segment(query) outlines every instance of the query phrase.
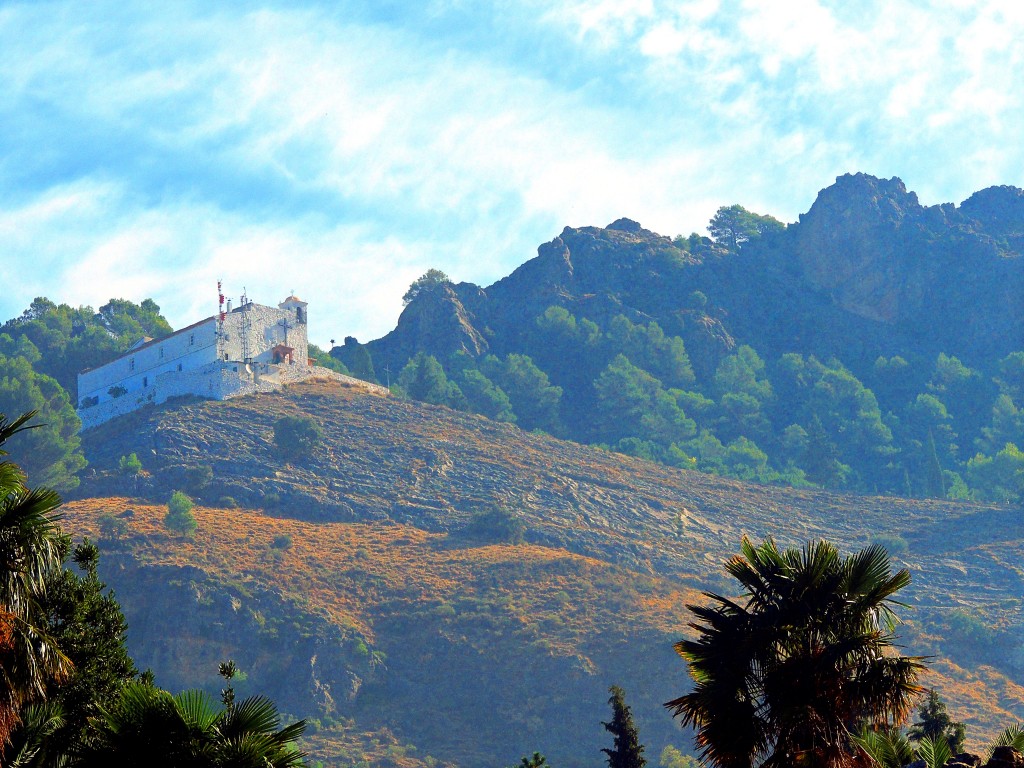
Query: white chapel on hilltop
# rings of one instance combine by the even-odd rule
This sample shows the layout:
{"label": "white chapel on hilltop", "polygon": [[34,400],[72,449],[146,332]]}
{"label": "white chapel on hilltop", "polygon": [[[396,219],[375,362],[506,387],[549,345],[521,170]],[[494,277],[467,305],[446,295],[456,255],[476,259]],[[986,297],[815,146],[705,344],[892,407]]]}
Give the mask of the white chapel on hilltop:
{"label": "white chapel on hilltop", "polygon": [[240,395],[277,389],[283,384],[319,375],[338,377],[333,371],[313,366],[308,358],[307,303],[292,295],[274,307],[257,304],[244,297],[234,310],[221,294],[221,312],[159,339],[141,339],[122,356],[106,364],[80,373],[78,377],[78,412],[85,430],[151,403],[162,403],[172,397],[191,395],[221,400]]}

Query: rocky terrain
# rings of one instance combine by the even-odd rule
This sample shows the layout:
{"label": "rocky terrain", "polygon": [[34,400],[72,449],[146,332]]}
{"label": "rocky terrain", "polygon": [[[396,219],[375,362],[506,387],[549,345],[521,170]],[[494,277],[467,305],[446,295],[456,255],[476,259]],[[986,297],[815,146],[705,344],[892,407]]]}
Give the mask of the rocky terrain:
{"label": "rocky terrain", "polygon": [[[929,678],[978,741],[1024,716],[1024,568],[1024,523],[1019,509],[946,502],[851,496],[759,486],[669,468],[535,434],[481,418],[322,381],[226,402],[183,402],[143,411],[84,434],[90,467],[67,515],[72,531],[97,535],[102,513],[127,522],[128,535],[102,537],[105,576],[118,592],[132,627],[130,647],[141,667],[151,666],[165,686],[215,685],[216,662],[230,656],[249,672],[249,684],[274,696],[289,713],[320,719],[323,728],[313,736],[327,765],[346,764],[340,744],[356,744],[361,730],[392,735],[373,742],[398,765],[412,753],[466,765],[509,764],[538,748],[558,766],[591,765],[600,753],[607,685],[624,686],[653,755],[669,742],[685,748],[689,742],[659,706],[686,685],[685,669],[670,646],[686,629],[685,604],[706,588],[729,591],[721,566],[745,535],[793,544],[825,536],[847,550],[881,540],[912,573],[904,638],[908,651],[936,656]],[[285,461],[274,443],[272,424],[283,415],[310,415],[324,429],[324,443],[301,460]],[[172,537],[162,526],[163,504],[173,489],[185,489],[201,500],[196,539]],[[515,545],[470,534],[479,513],[500,508],[525,523],[525,542]],[[133,452],[141,459],[145,472],[132,478],[117,471],[119,458]]]}
{"label": "rocky terrain", "polygon": [[[654,233],[625,218],[601,227],[565,228],[559,236],[539,247],[537,256],[488,288],[462,282],[422,294],[406,308],[393,332],[367,344],[378,369],[398,370],[419,350],[445,360],[459,349],[476,355],[515,351],[538,315],[554,304],[606,327],[609,318],[622,314],[634,322],[657,321],[668,334],[682,336],[699,377],[737,344],[752,344],[766,360],[788,352],[838,357],[860,376],[878,356],[900,355],[912,362],[933,359],[939,351],[958,355],[970,365],[997,359],[1024,346],[1024,189],[996,186],[976,193],[963,203],[926,206],[897,178],[886,180],[859,173],[839,177],[794,224],[748,243],[737,254],[709,241],[695,246]],[[687,304],[691,292],[700,291],[710,300],[703,309]]]}

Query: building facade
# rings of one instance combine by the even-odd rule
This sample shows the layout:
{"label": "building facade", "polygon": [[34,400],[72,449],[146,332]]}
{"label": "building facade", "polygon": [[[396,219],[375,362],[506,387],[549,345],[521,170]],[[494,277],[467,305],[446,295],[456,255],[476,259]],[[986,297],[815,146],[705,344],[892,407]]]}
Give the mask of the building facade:
{"label": "building facade", "polygon": [[307,304],[293,295],[274,307],[246,301],[236,308],[196,323],[160,339],[140,341],[122,356],[106,364],[80,373],[78,377],[78,411],[84,430],[151,403],[161,403],[172,397],[191,395],[219,399],[261,391],[273,391],[283,384],[307,378],[315,373],[308,358]]}

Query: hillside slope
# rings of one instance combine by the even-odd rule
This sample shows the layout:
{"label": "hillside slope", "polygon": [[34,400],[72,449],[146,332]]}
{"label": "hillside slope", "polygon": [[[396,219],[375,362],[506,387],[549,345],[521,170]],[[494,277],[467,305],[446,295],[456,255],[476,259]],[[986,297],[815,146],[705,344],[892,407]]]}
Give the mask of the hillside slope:
{"label": "hillside slope", "polygon": [[[666,743],[688,744],[659,705],[686,686],[685,668],[670,649],[688,621],[683,606],[705,588],[728,590],[720,567],[745,534],[793,544],[825,536],[848,550],[880,537],[900,544],[899,560],[910,567],[908,651],[938,654],[931,677],[976,739],[1024,716],[1024,654],[1021,649],[1024,537],[1019,509],[853,496],[755,486],[602,452],[442,408],[409,403],[330,383],[311,383],[276,394],[148,409],[85,434],[91,469],[67,515],[72,531],[96,535],[103,510],[128,522],[128,538],[103,541],[106,576],[124,604],[131,624],[130,647],[141,667],[151,666],[164,686],[215,685],[216,662],[230,656],[249,672],[249,684],[274,696],[292,714],[321,718],[321,760],[343,765],[336,746],[355,727],[392,733],[438,759],[469,765],[508,764],[537,748],[559,766],[593,764],[605,744],[606,686],[616,682],[625,687],[653,755]],[[272,425],[282,415],[312,415],[325,429],[325,443],[302,462],[285,463],[274,447]],[[158,502],[190,482],[202,500],[197,538],[192,542],[167,536]],[[475,514],[501,507],[526,523],[525,544],[513,545],[469,536]],[[139,479],[124,478],[116,470],[119,457],[136,451],[147,472]]]}

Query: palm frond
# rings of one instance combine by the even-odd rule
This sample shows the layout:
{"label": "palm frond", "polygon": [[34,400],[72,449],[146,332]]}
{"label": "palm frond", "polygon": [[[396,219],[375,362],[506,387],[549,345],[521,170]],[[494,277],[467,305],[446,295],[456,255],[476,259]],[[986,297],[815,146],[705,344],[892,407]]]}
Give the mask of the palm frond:
{"label": "palm frond", "polygon": [[944,736],[938,736],[927,736],[921,739],[917,749],[919,758],[925,762],[926,768],[942,768],[948,760],[953,756],[947,740]]}
{"label": "palm frond", "polygon": [[1024,753],[1024,723],[1019,723],[1008,726],[998,737],[991,747],[1008,746],[1013,748],[1020,752]]}

